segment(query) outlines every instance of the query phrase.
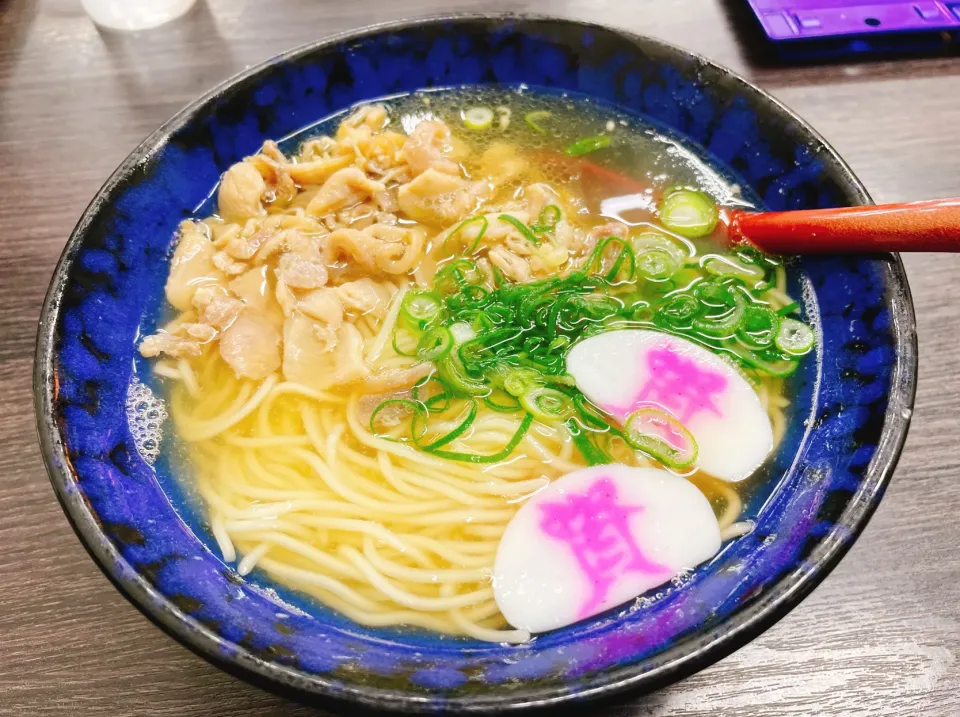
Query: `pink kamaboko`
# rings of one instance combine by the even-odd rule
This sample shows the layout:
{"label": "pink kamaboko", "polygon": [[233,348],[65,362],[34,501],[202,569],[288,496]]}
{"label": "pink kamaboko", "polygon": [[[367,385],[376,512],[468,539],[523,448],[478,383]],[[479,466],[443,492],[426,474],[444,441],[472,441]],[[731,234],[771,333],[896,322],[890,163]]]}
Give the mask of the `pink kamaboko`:
{"label": "pink kamaboko", "polygon": [[583,574],[590,586],[590,593],[579,611],[579,617],[593,615],[603,603],[611,586],[626,571],[639,571],[651,574],[669,573],[670,569],[645,556],[631,532],[630,524],[631,516],[644,510],[643,506],[623,504],[619,501],[615,483],[610,477],[603,477],[592,484],[584,494],[567,494],[563,501],[544,503],[540,506],[542,515],[540,525],[544,533],[553,538],[565,542],[575,557]]}
{"label": "pink kamaboko", "polygon": [[646,354],[648,378],[630,404],[623,408],[614,406],[607,409],[614,415],[624,415],[643,407],[648,406],[665,409],[674,415],[684,425],[700,412],[706,411],[722,418],[724,414],[715,402],[716,396],[726,390],[727,382],[724,376],[698,366],[695,360],[686,358],[667,345],[659,349],[649,350]]}

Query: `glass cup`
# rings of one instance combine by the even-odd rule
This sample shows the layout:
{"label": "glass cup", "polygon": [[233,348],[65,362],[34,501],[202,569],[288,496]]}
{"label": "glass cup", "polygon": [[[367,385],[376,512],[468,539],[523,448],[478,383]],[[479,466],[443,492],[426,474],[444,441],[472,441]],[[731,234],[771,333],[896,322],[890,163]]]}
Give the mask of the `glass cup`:
{"label": "glass cup", "polygon": [[81,0],[82,7],[96,24],[113,30],[130,31],[142,30],[156,27],[179,17],[185,13],[195,4],[196,0]]}

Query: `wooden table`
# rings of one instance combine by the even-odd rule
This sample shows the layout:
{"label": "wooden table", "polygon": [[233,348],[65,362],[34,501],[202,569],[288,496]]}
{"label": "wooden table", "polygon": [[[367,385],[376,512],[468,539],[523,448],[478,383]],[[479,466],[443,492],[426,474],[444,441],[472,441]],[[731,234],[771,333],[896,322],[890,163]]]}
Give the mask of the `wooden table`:
{"label": "wooden table", "polygon": [[[716,0],[548,0],[539,4],[525,0],[351,0],[347,2],[296,0],[202,0],[184,20],[135,37],[98,33],[75,0],[0,0],[0,715],[171,716],[317,714],[228,677],[162,634],[115,591],[86,555],[60,511],[41,464],[32,415],[31,374],[37,317],[50,274],[72,226],[101,183],[143,137],[192,99],[234,73],[292,46],[372,22],[454,10],[528,10],[605,22],[686,46],[735,69],[773,93],[816,126],[853,166],[878,202],[960,195],[960,59],[932,59],[795,69],[754,66],[744,54],[730,7]],[[644,698],[627,700],[603,714],[738,717],[781,715],[960,715],[960,559],[957,522],[960,511],[960,367],[960,300],[956,299],[960,256],[929,255],[906,257],[918,315],[921,361],[920,380],[912,432],[894,481],[870,526],[842,564],[815,593],[774,628],[729,658],[678,685]]]}

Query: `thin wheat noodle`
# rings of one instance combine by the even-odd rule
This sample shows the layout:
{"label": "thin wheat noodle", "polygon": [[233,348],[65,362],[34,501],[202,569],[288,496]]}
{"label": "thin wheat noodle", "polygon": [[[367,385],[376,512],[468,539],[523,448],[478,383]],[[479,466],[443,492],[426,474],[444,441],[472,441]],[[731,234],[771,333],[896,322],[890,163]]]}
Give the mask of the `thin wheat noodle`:
{"label": "thin wheat noodle", "polygon": [[195,422],[183,416],[180,431],[182,437],[188,442],[195,442],[212,438],[241,421],[256,409],[259,404],[268,394],[277,380],[276,375],[270,375],[261,385],[252,396],[238,407],[231,406],[231,410],[219,417],[208,421]]}
{"label": "thin wheat noodle", "polygon": [[366,359],[372,363],[376,364],[384,347],[391,338],[391,334],[396,323],[399,313],[402,301],[408,290],[405,286],[393,296],[386,315],[382,324],[379,332],[367,348]]}
{"label": "thin wheat noodle", "polygon": [[178,369],[165,363],[159,363],[152,369],[155,375],[179,381],[182,381],[182,375]]}
{"label": "thin wheat noodle", "polygon": [[200,395],[201,390],[195,372],[186,359],[180,359],[177,363],[177,367],[182,381],[188,392],[192,397],[196,397]]}
{"label": "thin wheat noodle", "polygon": [[[386,397],[410,398],[412,389],[387,372],[431,365],[395,352],[392,338],[411,286],[426,288],[438,265],[426,253],[442,254],[444,235],[435,228],[411,227],[373,199],[314,218],[307,209],[321,194],[317,182],[265,203],[257,215],[233,222],[212,218],[200,226],[226,252],[236,238],[267,237],[259,253],[247,265],[265,268],[277,327],[308,291],[280,285],[279,256],[298,234],[323,249],[327,236],[354,223],[329,269],[324,291],[361,278],[376,290],[376,304],[369,310],[343,302],[343,318],[363,340],[354,357],[371,380],[332,387],[318,365],[316,378],[301,371],[302,384],[288,379],[287,355],[262,382],[237,378],[214,341],[203,345],[197,358],[157,361],[154,373],[171,384],[170,413],[188,452],[197,492],[207,510],[211,532],[225,561],[235,563],[241,576],[260,570],[282,584],[304,591],[356,622],[370,626],[410,625],[492,642],[524,642],[531,637],[525,631],[507,629],[494,600],[490,577],[499,542],[507,525],[527,499],[563,475],[585,465],[565,426],[533,422],[512,455],[495,463],[450,460],[398,439],[409,438],[409,418],[399,420],[389,436],[374,434],[369,425],[373,408]],[[523,416],[496,412],[479,400],[472,426],[442,449],[485,458],[499,453],[515,434]],[[371,155],[367,139],[341,146],[338,140],[308,143],[296,163],[349,155],[376,181],[408,182],[410,170],[405,160]],[[724,537],[747,530],[738,489],[698,472],[689,477],[713,502]],[[757,395],[770,417],[776,444],[783,440],[789,403],[780,378],[757,381]],[[776,267],[774,285],[763,296],[774,311],[791,304],[783,267]],[[367,246],[357,228],[381,221],[392,226],[370,232],[399,232],[400,242]],[[432,415],[426,443],[455,429],[465,416],[454,407],[442,422]],[[639,465],[654,464],[616,439],[610,441],[618,460]],[[198,321],[204,310],[183,311],[172,325]],[[520,183],[506,183],[495,189],[511,202]],[[560,205],[579,200],[563,188]],[[395,200],[396,185],[391,183],[386,201]],[[408,381],[419,370],[395,375]]]}
{"label": "thin wheat noodle", "polygon": [[356,550],[348,546],[341,546],[340,552],[349,559],[371,584],[378,588],[387,596],[398,604],[411,608],[428,612],[439,612],[474,605],[482,601],[490,600],[493,595],[492,586],[468,593],[445,598],[426,598],[416,595],[393,584]]}
{"label": "thin wheat noodle", "polygon": [[369,538],[365,538],[363,544],[363,554],[372,566],[388,577],[411,582],[419,582],[433,584],[441,581],[450,583],[455,582],[478,582],[490,579],[491,572],[490,568],[451,569],[410,568],[400,565],[384,558],[379,554]]}
{"label": "thin wheat noodle", "polygon": [[261,558],[270,550],[271,546],[269,543],[261,543],[252,550],[245,554],[238,564],[237,569],[238,574],[242,576],[246,576],[254,569]]}

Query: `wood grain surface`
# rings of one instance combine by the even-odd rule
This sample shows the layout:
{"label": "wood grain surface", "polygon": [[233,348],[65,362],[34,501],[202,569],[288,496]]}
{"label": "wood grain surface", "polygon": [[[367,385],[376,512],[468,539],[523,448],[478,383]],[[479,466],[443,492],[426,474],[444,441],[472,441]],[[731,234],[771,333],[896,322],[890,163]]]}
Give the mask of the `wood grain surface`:
{"label": "wood grain surface", "polygon": [[[98,32],[74,0],[0,0],[0,715],[141,716],[304,715],[319,714],[246,685],[218,671],[157,630],[116,592],[88,558],[61,513],[40,461],[32,415],[31,372],[37,318],[50,274],[73,225],[102,182],[143,137],[183,106],[217,82],[280,51],[337,32],[380,21],[460,10],[530,11],[600,21],[681,44],[733,68],[774,94],[817,127],[851,164],[879,202],[960,195],[960,58],[921,59],[792,69],[761,64],[747,54],[735,0],[540,0],[349,0],[202,0],[183,20],[133,37]],[[918,255],[905,258],[918,313],[921,365],[913,428],[892,485],[870,526],[837,570],[799,608],[753,643],[700,674],[661,692],[588,713],[645,717],[710,717],[960,715],[960,454],[958,447],[960,392],[960,302],[956,290],[960,256]]]}

